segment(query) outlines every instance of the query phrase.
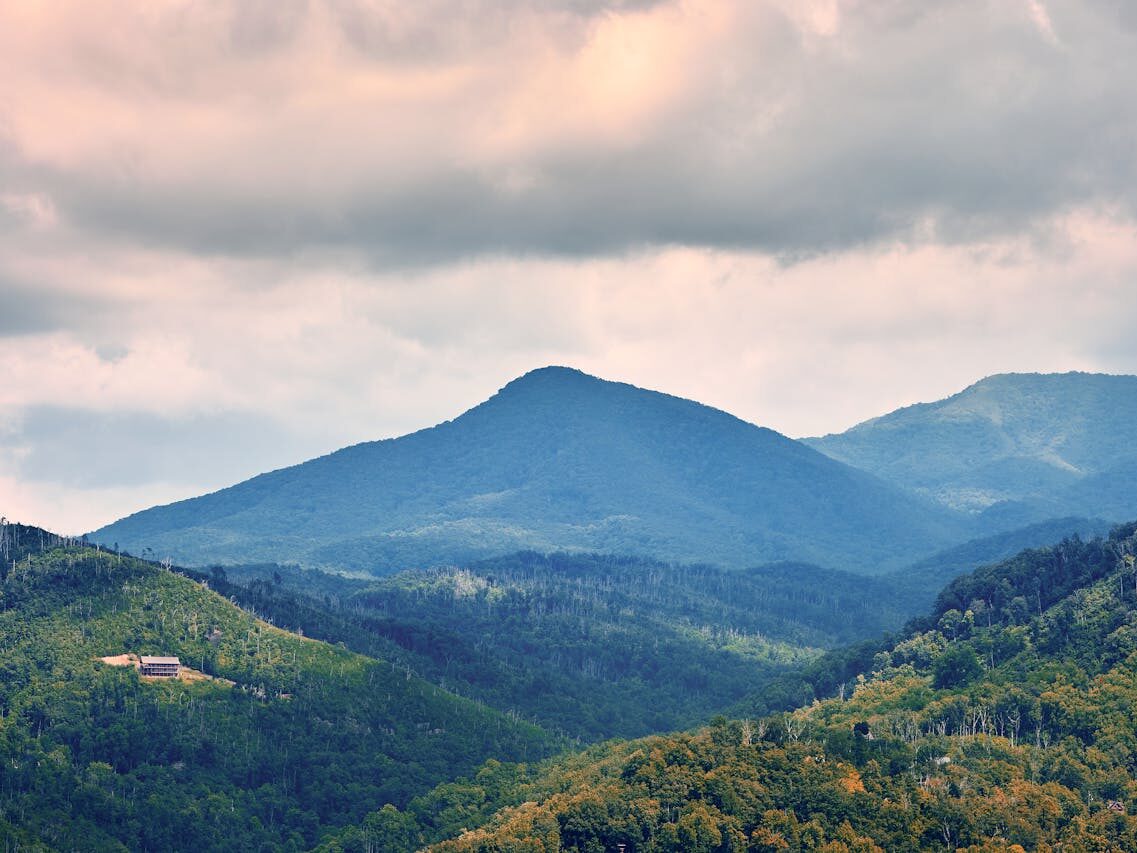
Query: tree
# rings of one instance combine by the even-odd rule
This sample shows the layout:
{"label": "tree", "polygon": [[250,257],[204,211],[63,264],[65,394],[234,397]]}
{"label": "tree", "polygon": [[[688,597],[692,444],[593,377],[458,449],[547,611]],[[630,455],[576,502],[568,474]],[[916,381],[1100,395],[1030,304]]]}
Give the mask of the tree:
{"label": "tree", "polygon": [[381,809],[368,815],[363,824],[363,832],[367,846],[367,853],[393,853],[413,849],[417,846],[418,826],[413,816],[400,812],[394,805],[388,804]]}
{"label": "tree", "polygon": [[935,662],[933,666],[933,682],[935,687],[940,689],[954,687],[965,684],[980,675],[983,671],[982,666],[974,650],[970,645],[958,644],[949,647]]}

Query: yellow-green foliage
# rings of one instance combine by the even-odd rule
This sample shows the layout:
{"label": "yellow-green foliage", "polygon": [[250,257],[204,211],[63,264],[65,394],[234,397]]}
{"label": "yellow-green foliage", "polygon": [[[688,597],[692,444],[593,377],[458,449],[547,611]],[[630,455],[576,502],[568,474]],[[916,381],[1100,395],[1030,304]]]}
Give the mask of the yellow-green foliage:
{"label": "yellow-green foliage", "polygon": [[[537,773],[518,773],[501,800],[509,807],[435,845],[446,853],[500,850],[630,851],[1136,850],[1137,842],[1137,654],[1118,641],[1137,621],[1137,591],[1130,561],[1137,539],[1129,527],[1103,543],[1067,543],[1049,552],[1038,552],[997,567],[953,586],[952,594],[966,593],[965,608],[953,607],[949,596],[937,615],[873,658],[873,666],[837,696],[762,720],[717,721],[694,732],[604,744],[572,759],[551,761]],[[1021,600],[1038,576],[1065,590],[1032,616]],[[420,822],[427,840],[435,828]]]}

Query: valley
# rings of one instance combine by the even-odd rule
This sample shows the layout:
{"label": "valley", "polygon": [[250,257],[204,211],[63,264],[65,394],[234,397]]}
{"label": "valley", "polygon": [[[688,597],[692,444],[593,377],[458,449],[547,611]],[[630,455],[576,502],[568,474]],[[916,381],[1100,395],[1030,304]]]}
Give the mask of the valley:
{"label": "valley", "polygon": [[306,634],[397,660],[436,683],[577,740],[592,741],[615,736],[633,736],[692,725],[747,695],[755,685],[795,671],[830,647],[900,627],[908,613],[891,602],[884,585],[860,577],[803,565],[777,565],[733,572],[708,566],[687,566],[599,555],[544,555],[528,552],[454,568],[400,573],[379,580],[347,584],[331,607],[293,590],[304,576],[278,584],[266,578],[217,588],[279,624],[301,627]]}
{"label": "valley", "polygon": [[720,718],[692,731],[610,743],[548,762],[538,769],[514,768],[494,807],[492,795],[479,802],[480,825],[455,832],[452,827],[407,822],[403,830],[447,853],[504,849],[754,851],[823,849],[828,851],[977,850],[1128,850],[1137,846],[1136,785],[1132,770],[1137,701],[1137,586],[1134,581],[1135,525],[1091,543],[1069,540],[961,578],[946,589],[932,613],[880,647],[871,664],[840,694],[780,714]]}
{"label": "valley", "polygon": [[[1005,499],[982,507],[949,505],[929,478],[950,476],[951,441],[914,429],[908,465],[927,459],[925,479],[876,468],[833,436],[815,445],[868,467],[867,472],[699,404],[553,367],[525,375],[482,406],[424,433],[353,448],[174,506],[154,508],[78,539],[5,522],[0,550],[0,763],[0,838],[9,849],[157,849],[406,850],[751,850],[1045,849],[1045,845],[1128,845],[1137,790],[1126,750],[1135,607],[1133,526],[1114,523],[1130,505],[1121,462],[1090,462],[1093,450],[1120,452],[1066,430],[1085,476],[1049,491],[1049,480],[1006,480]],[[178,656],[194,678],[143,678],[130,655]],[[1012,434],[1016,378],[982,388],[986,413],[999,398],[1001,428]],[[1118,489],[1084,505],[1101,516],[1046,514],[1083,505],[1061,496],[1116,481]],[[982,476],[1023,467],[993,462]]]}

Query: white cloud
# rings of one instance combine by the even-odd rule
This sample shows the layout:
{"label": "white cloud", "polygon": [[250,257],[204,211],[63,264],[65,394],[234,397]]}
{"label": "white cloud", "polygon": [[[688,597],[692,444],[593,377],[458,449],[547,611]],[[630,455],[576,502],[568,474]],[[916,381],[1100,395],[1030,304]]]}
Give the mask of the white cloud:
{"label": "white cloud", "polygon": [[[430,425],[477,403],[523,371],[554,362],[700,400],[794,435],[834,431],[902,404],[944,396],[989,373],[1010,370],[1135,370],[1137,173],[1137,24],[1109,3],[860,3],[843,0],[740,2],[324,2],[120,4],[101,0],[80,4],[9,4],[0,9],[0,287],[0,405],[7,412],[0,450],[0,511],[78,530],[147,505],[225,485],[261,466]],[[21,463],[72,440],[27,415],[48,406],[96,415],[110,459],[161,433],[171,459],[149,458],[145,483],[100,486],[54,472],[50,485]],[[224,423],[265,424],[265,455],[221,469],[192,462]]]}
{"label": "white cloud", "polygon": [[3,84],[8,169],[19,198],[40,198],[53,215],[102,239],[202,253],[275,256],[314,246],[358,250],[378,265],[429,265],[498,254],[617,254],[649,244],[749,249],[791,256],[890,240],[972,240],[976,234],[1013,234],[1084,205],[1115,204],[1132,214],[1137,204],[1132,146],[1137,120],[1137,38],[1106,5],[1052,1],[1066,25],[1062,52],[1038,40],[1057,40],[1048,7],[969,0],[955,4],[734,2],[627,4],[325,2],[305,4],[146,4],[133,14],[96,5],[13,7],[0,14],[0,49],[11,67]]}

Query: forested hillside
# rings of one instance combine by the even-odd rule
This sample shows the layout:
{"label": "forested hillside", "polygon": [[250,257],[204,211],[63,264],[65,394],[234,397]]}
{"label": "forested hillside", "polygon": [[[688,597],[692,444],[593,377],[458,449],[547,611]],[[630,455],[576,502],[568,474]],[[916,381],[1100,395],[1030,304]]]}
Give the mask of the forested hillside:
{"label": "forested hillside", "polygon": [[939,591],[952,580],[979,567],[1004,561],[1024,550],[1049,546],[1071,537],[1090,539],[1106,536],[1114,525],[1101,520],[1069,517],[1054,519],[975,539],[923,559],[905,568],[882,576],[879,580],[891,590],[890,598],[910,616],[924,613],[929,609]]}
{"label": "forested hillside", "polygon": [[980,530],[999,531],[1065,515],[1096,516],[1118,522],[1137,515],[1137,380],[1137,376],[1068,373],[1064,374],[1006,374],[989,377],[944,400],[907,407],[858,425],[842,433],[804,441],[826,454],[957,509],[982,514]]}
{"label": "forested hillside", "polygon": [[784,559],[872,573],[898,567],[970,537],[962,516],[917,498],[777,433],[691,401],[596,378],[567,368],[544,368],[512,381],[491,399],[449,422],[400,438],[362,444],[201,497],[143,511],[96,531],[93,538],[140,554],[146,549],[187,564],[281,561],[380,574],[410,568],[457,563],[523,550],[619,553],[683,562],[710,562],[734,569]]}
{"label": "forested hillside", "polygon": [[453,808],[442,817],[390,809],[343,833],[323,848],[331,852],[365,842],[380,850],[433,841],[438,851],[543,850],[600,851],[753,851],[1060,850],[1137,850],[1137,524],[1117,529],[1106,541],[1068,540],[1052,548],[1034,550],[951,583],[931,613],[873,656],[871,664],[832,696],[785,713],[731,720],[722,718],[691,732],[603,744],[537,768],[488,768],[493,785],[479,785],[477,778],[434,792]]}
{"label": "forested hillside", "polygon": [[[548,753],[552,743],[540,730],[444,691],[391,664],[289,633],[253,618],[199,582],[158,566],[55,537],[39,529],[3,524],[0,539],[0,844],[4,849],[161,850],[309,849],[327,832],[388,803],[403,805],[437,783],[471,770],[488,757],[531,759]],[[105,665],[98,658],[126,654],[174,655],[206,676],[192,681],[146,681],[132,668]]]}
{"label": "forested hillside", "polygon": [[[279,623],[364,651],[399,660],[432,681],[575,738],[630,736],[694,725],[775,678],[797,671],[827,647],[878,636],[903,624],[909,613],[894,605],[889,586],[873,579],[799,564],[778,564],[742,571],[595,555],[542,555],[526,552],[461,567],[402,573],[368,584],[309,573],[275,574],[275,579],[226,589],[226,593]],[[299,598],[290,590],[296,585],[332,593]]]}

